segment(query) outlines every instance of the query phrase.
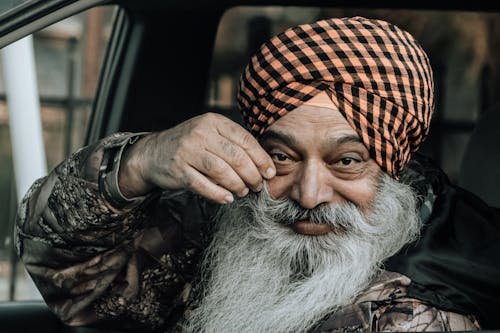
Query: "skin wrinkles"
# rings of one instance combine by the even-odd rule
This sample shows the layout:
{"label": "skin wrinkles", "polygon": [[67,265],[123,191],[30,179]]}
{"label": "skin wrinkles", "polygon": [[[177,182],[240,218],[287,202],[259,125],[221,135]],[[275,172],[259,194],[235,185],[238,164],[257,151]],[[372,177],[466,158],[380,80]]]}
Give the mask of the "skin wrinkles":
{"label": "skin wrinkles", "polygon": [[205,170],[209,171],[212,170],[214,163],[214,159],[210,157],[206,156],[202,157],[202,164]]}
{"label": "skin wrinkles", "polygon": [[341,145],[345,143],[358,143],[362,145],[363,145],[363,142],[360,137],[356,134],[357,135],[350,136],[346,136],[338,138],[331,138],[329,141],[327,137],[327,145],[332,146]]}
{"label": "skin wrinkles", "polygon": [[[295,201],[303,207],[310,209],[322,204],[341,204],[352,201],[363,213],[367,213],[376,193],[379,179],[382,171],[372,158],[356,132],[350,126],[338,110],[321,107],[302,105],[268,127],[261,139],[261,143],[265,150],[269,153],[275,164],[277,172],[276,176],[268,181],[270,194],[276,198],[287,197]],[[311,235],[318,235],[329,232],[322,227],[317,225],[316,231],[311,231],[311,224],[299,222],[291,226],[296,232]]]}

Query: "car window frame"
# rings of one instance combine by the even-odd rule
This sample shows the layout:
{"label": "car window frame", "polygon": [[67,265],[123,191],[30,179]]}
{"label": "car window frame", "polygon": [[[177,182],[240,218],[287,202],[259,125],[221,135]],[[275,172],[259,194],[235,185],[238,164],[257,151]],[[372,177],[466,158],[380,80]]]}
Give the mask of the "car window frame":
{"label": "car window frame", "polygon": [[32,33],[80,12],[98,6],[113,3],[109,0],[40,0],[34,2],[32,1],[24,3],[7,11],[0,16],[0,49]]}

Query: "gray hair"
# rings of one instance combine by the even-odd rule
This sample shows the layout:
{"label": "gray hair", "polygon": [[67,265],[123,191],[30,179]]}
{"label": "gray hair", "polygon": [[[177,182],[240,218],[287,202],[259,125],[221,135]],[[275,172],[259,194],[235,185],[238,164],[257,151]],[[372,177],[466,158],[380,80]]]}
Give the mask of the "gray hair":
{"label": "gray hair", "polygon": [[[204,288],[200,306],[193,311],[187,323],[186,330],[192,332],[306,332],[325,316],[334,312],[340,307],[353,302],[356,297],[381,270],[384,260],[398,252],[402,247],[418,237],[421,224],[416,211],[416,198],[410,187],[394,180],[384,173],[380,179],[376,196],[366,216],[352,203],[333,205],[324,204],[312,209],[305,209],[290,199],[273,199],[266,188],[258,194],[250,195],[222,208],[216,222],[216,233],[204,259],[202,281]],[[319,223],[329,223],[333,231],[325,235],[313,236],[296,234],[287,224],[304,218]]]}

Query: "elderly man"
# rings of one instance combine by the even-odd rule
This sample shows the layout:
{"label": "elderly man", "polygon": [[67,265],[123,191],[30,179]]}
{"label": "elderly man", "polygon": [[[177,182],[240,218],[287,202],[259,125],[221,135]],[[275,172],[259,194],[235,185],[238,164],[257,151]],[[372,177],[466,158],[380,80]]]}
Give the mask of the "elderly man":
{"label": "elderly man", "polygon": [[499,324],[495,316],[499,289],[498,256],[486,255],[498,241],[498,212],[468,193],[450,184],[444,174],[425,157],[413,156],[428,133],[434,104],[432,72],[426,54],[410,34],[385,21],[357,17],[325,20],[288,29],[261,46],[242,75],[238,99],[247,130],[221,115],[205,114],[158,133],[117,133],[79,151],[31,187],[20,207],[17,228],[18,252],[51,309],[70,325],[101,325],[107,327],[134,327],[193,332],[281,332],[474,330]]}

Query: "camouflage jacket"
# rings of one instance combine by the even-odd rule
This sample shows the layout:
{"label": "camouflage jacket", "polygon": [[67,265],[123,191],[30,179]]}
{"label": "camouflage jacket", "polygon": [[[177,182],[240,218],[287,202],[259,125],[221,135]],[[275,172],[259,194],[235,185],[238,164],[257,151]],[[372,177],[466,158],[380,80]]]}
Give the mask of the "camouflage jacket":
{"label": "camouflage jacket", "polygon": [[[164,332],[177,330],[181,319],[188,314],[193,295],[193,284],[199,259],[210,237],[210,220],[217,207],[188,192],[174,193],[156,191],[144,197],[134,199],[119,207],[110,203],[100,189],[99,177],[104,158],[109,150],[122,147],[130,141],[131,134],[119,133],[83,148],[64,161],[47,176],[35,182],[26,195],[19,208],[16,229],[16,244],[19,255],[48,305],[66,324],[127,329],[150,329]],[[318,324],[314,332],[349,331],[420,331],[473,330],[480,328],[477,318],[467,307],[453,306],[453,298],[442,302],[433,302],[443,298],[438,289],[430,289],[421,284],[415,284],[405,270],[384,271],[353,304],[342,309]],[[431,188],[425,186],[420,189],[422,196],[421,213],[426,220],[431,213],[435,196]],[[403,267],[396,259],[394,264],[389,264],[387,269]],[[414,285],[423,287],[419,295]]]}

